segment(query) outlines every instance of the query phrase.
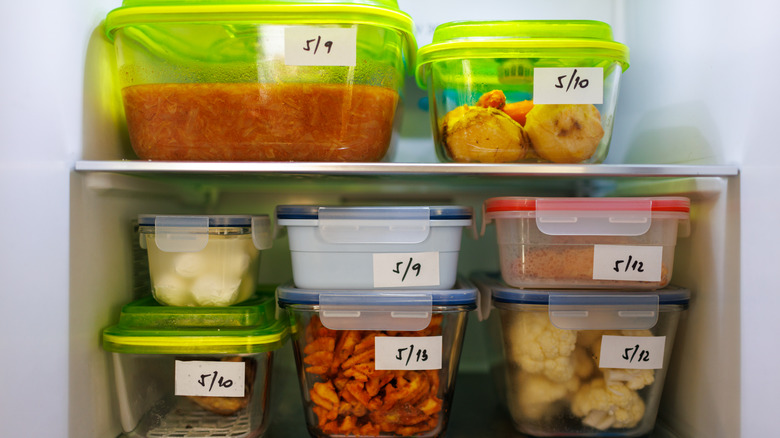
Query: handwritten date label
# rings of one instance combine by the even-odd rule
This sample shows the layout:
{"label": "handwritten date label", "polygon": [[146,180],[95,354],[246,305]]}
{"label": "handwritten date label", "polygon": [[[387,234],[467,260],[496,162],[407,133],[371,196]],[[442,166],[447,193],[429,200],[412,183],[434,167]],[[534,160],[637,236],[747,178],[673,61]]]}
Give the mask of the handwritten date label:
{"label": "handwritten date label", "polygon": [[439,264],[439,252],[423,252],[419,253],[373,253],[373,270],[374,288],[398,287],[435,286],[440,285]]}
{"label": "handwritten date label", "polygon": [[657,246],[598,245],[594,245],[594,256],[593,279],[601,280],[644,281],[656,282],[661,281],[662,273],[662,263],[663,247]]}
{"label": "handwritten date label", "polygon": [[184,361],[176,360],[175,365],[175,396],[202,396],[225,397],[243,397],[245,388],[245,362],[207,361]]}
{"label": "handwritten date label", "polygon": [[356,27],[346,28],[324,27],[295,26],[285,28],[285,64],[296,66],[356,66],[356,46],[357,31]]}
{"label": "handwritten date label", "polygon": [[543,104],[603,104],[603,68],[587,67],[570,68],[534,68],[533,97],[534,103]]}
{"label": "handwritten date label", "polygon": [[666,338],[662,336],[621,336],[603,335],[599,363],[599,368],[640,369],[659,369],[663,368],[664,351]]}
{"label": "handwritten date label", "polygon": [[437,370],[442,368],[442,336],[416,337],[398,337],[380,336],[375,338],[375,369],[380,370]]}

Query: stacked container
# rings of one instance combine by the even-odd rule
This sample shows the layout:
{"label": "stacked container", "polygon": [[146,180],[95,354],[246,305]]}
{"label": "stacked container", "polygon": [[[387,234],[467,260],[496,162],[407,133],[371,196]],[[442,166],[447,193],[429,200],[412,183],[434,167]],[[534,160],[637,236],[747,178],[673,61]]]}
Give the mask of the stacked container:
{"label": "stacked container", "polygon": [[521,162],[600,163],[607,156],[613,125],[621,75],[628,67],[628,47],[613,40],[611,26],[598,21],[547,20],[543,21],[472,21],[447,23],[436,27],[432,43],[419,49],[416,75],[418,86],[428,90],[431,119],[438,156],[443,161],[495,163]]}
{"label": "stacked container", "polygon": [[274,288],[259,289],[257,275],[261,250],[271,247],[270,219],[266,216],[223,215],[219,216],[185,216],[141,215],[138,220],[140,247],[147,249],[151,294],[123,307],[118,324],[103,330],[103,348],[112,353],[120,417],[125,435],[137,437],[214,436],[256,437],[264,433],[267,423],[273,352],[282,346],[290,334],[287,318],[277,318]]}
{"label": "stacked container", "polygon": [[196,0],[187,2],[158,0],[124,0],[123,6],[107,14],[106,33],[116,46],[118,78],[132,147],[139,159],[155,160],[264,161],[379,161],[391,157],[393,133],[397,130],[396,113],[406,76],[411,74],[417,49],[411,17],[399,10],[395,0],[274,1],[258,0]]}
{"label": "stacked container", "polygon": [[442,436],[446,430],[468,312],[476,307],[476,288],[457,278],[457,262],[463,228],[472,225],[472,209],[461,207],[356,207],[277,206],[277,222],[287,230],[293,263],[293,284],[280,287],[277,292],[279,304],[290,312],[295,352],[308,428],[312,436]]}
{"label": "stacked container", "polygon": [[518,431],[533,436],[643,436],[652,432],[679,319],[689,302],[690,291],[670,286],[676,238],[689,232],[689,199],[683,198],[510,198],[489,198],[484,204],[484,228],[495,220],[502,276],[479,275],[475,280],[486,299],[485,312],[491,329],[492,365],[498,389]]}

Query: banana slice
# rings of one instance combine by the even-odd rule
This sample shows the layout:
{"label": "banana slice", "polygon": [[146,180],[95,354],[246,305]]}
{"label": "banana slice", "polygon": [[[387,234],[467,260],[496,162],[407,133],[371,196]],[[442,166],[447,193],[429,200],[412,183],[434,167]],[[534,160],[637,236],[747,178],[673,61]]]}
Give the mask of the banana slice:
{"label": "banana slice", "polygon": [[522,126],[505,113],[495,108],[463,105],[449,112],[444,118],[441,130],[443,143],[453,161],[461,162],[502,163],[519,161],[525,158],[531,149],[529,138]]}
{"label": "banana slice", "polygon": [[534,106],[527,114],[525,128],[535,151],[542,159],[557,163],[580,163],[590,158],[595,152],[604,134],[598,109],[594,106],[589,104],[575,105],[551,105],[543,104]]}

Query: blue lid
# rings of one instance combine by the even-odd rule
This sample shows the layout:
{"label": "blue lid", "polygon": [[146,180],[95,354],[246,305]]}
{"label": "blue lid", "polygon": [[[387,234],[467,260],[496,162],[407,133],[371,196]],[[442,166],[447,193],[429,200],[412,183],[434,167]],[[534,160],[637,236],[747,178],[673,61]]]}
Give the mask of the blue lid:
{"label": "blue lid", "polygon": [[379,290],[375,289],[357,290],[331,290],[299,289],[290,284],[283,285],[277,288],[277,296],[279,304],[283,306],[295,304],[312,305],[319,305],[321,296],[355,297],[351,304],[356,305],[365,304],[375,306],[401,306],[418,304],[421,296],[428,297],[428,302],[433,306],[449,306],[476,305],[477,295],[477,289],[469,283],[459,279],[455,289],[446,290],[426,289]]}
{"label": "blue lid", "polygon": [[[194,217],[201,218],[205,217],[208,218],[208,227],[248,227],[252,225],[252,215],[168,215],[142,214],[138,216],[139,226],[155,226],[157,217],[169,218],[174,220],[181,219],[185,221],[177,221],[177,226],[186,226],[186,219]],[[268,215],[258,215],[263,217]]]}
{"label": "blue lid", "polygon": [[470,220],[473,216],[473,208],[461,206],[371,206],[349,207],[331,207],[312,205],[278,205],[276,209],[276,219],[319,219],[320,208],[338,209],[345,219],[370,219],[374,218],[386,220],[391,219],[418,219],[420,211],[427,211],[430,220]]}

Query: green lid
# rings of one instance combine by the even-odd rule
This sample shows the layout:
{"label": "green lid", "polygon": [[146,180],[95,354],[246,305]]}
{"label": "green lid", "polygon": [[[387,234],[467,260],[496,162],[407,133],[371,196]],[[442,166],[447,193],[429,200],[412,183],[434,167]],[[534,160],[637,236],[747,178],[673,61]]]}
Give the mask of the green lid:
{"label": "green lid", "polygon": [[275,297],[269,293],[260,293],[251,299],[229,307],[179,307],[162,305],[149,296],[125,305],[122,309],[118,324],[103,330],[103,348],[112,352],[139,354],[233,354],[265,352],[281,348],[290,333],[286,317],[277,319]]}
{"label": "green lid", "polygon": [[425,89],[425,70],[432,62],[462,59],[481,58],[599,58],[620,63],[624,72],[629,67],[629,49],[624,45],[614,41],[611,28],[607,23],[588,20],[530,20],[526,21],[467,21],[446,23],[437,27],[434,33],[432,43],[419,49],[416,76],[418,84]]}
{"label": "green lid", "polygon": [[396,0],[269,0],[124,0],[122,6],[109,12],[105,21],[105,26],[108,37],[113,40],[113,34],[117,29],[128,26],[165,23],[222,23],[226,24],[243,23],[290,25],[355,24],[372,25],[394,30],[404,35],[406,44],[405,50],[410,66],[414,66],[417,44],[413,31],[414,27],[411,17],[400,10]]}

